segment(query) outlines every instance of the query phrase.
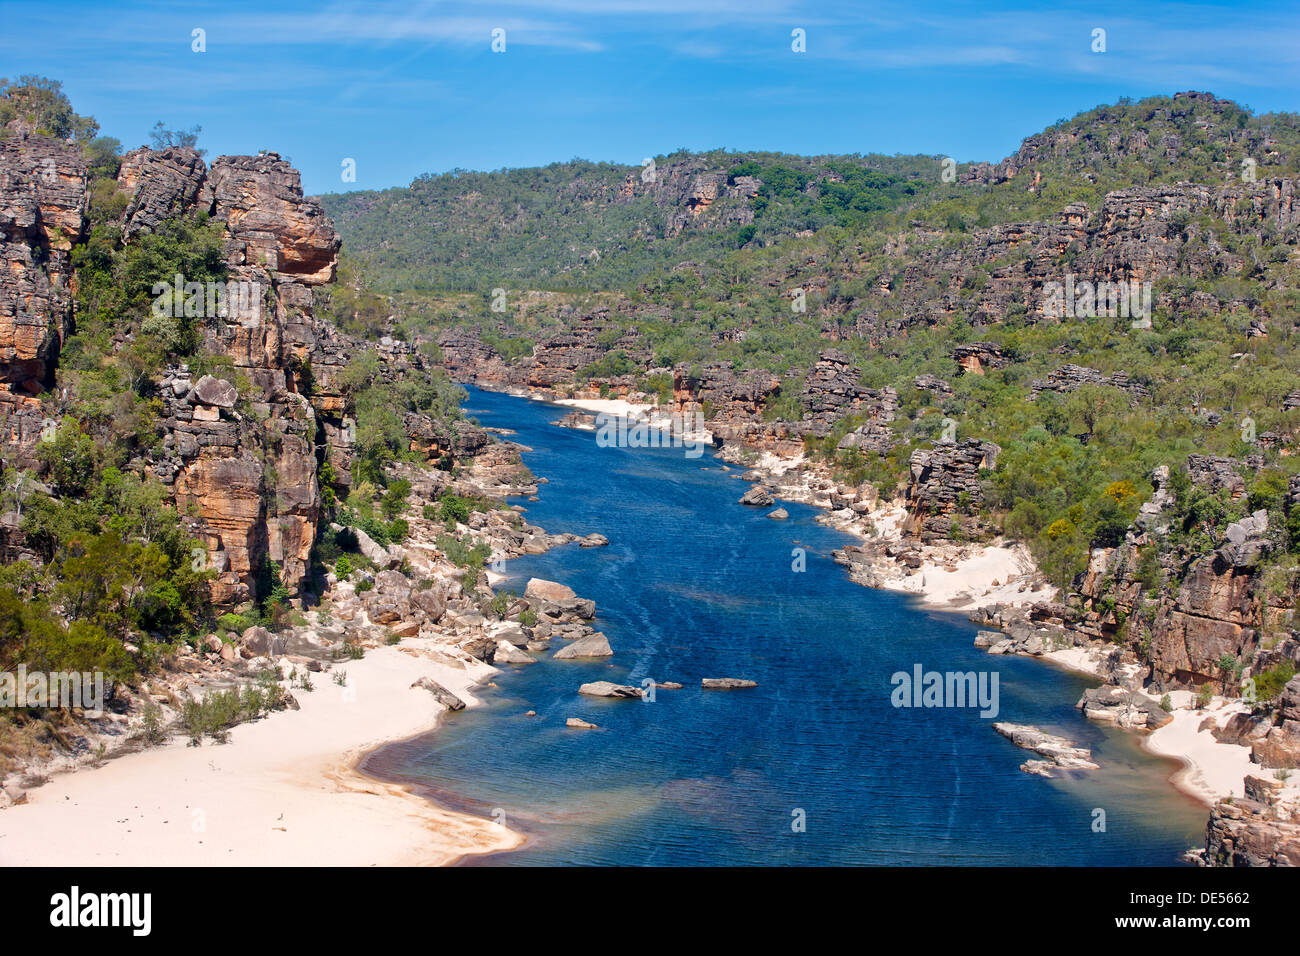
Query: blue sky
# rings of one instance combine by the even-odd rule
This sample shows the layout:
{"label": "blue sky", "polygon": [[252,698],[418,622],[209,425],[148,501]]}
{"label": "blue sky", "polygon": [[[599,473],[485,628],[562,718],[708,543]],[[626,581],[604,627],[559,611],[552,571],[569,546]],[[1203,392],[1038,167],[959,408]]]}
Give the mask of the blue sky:
{"label": "blue sky", "polygon": [[[92,114],[128,148],[145,143],[156,120],[184,129],[199,123],[208,156],[276,149],[301,168],[308,193],[404,185],[421,172],[534,165],[580,157],[629,163],[679,147],[772,149],[794,152],[917,152],[995,161],[1013,150],[1024,136],[1096,104],[1188,89],[1208,90],[1261,111],[1300,110],[1300,19],[1294,2],[1091,3],[1065,7],[990,0],[980,3],[753,0],[516,0],[499,3],[390,2],[292,3],[25,3],[6,0],[0,6],[0,76],[36,73],[60,79],[78,111]],[[343,159],[356,161],[356,183],[341,180]],[[806,31],[806,53],[791,51],[794,29]],[[490,50],[495,28],[505,29],[505,53]],[[1106,52],[1092,52],[1094,29],[1105,29]],[[206,52],[192,51],[193,30],[205,30]]]}

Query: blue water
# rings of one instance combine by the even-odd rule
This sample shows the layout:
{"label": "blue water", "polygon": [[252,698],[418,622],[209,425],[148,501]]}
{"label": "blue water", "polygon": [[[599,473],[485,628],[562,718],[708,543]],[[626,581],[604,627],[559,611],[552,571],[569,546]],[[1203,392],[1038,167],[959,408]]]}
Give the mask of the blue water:
{"label": "blue water", "polygon": [[[931,611],[905,596],[855,585],[829,555],[852,539],[814,523],[815,509],[784,502],[791,519],[780,523],[736,502],[748,486],[710,455],[691,460],[679,450],[599,448],[594,434],[554,426],[567,409],[473,389],[465,409],[484,424],[515,429],[530,469],[548,479],[527,518],[551,531],[602,532],[612,543],[598,550],[567,546],[509,562],[506,587],[519,593],[532,575],[563,582],[597,603],[597,628],[608,635],[616,655],[604,662],[550,661],[512,667],[481,693],[485,706],[447,717],[438,732],[382,750],[367,769],[419,785],[440,801],[500,819],[531,837],[523,850],[476,861],[492,864],[960,864],[1167,865],[1202,840],[1207,812],[1168,784],[1173,765],[1140,751],[1134,736],[1086,722],[1072,706],[1089,682],[1032,659],[993,657],[972,646],[976,628],[960,614]],[[1099,770],[1047,781],[1017,769],[1031,754],[1000,738],[974,708],[893,708],[890,676],[918,664],[937,671],[997,671],[1001,720],[1039,724],[1092,748]],[[601,679],[639,685],[644,678],[683,683],[683,690],[657,690],[655,702],[606,701],[578,696],[580,683]],[[755,690],[702,691],[700,677],[756,679]],[[564,728],[570,715],[597,723],[597,731]],[[806,550],[806,571],[791,570],[795,547]],[[1095,832],[1096,809],[1104,811],[1105,832]]]}

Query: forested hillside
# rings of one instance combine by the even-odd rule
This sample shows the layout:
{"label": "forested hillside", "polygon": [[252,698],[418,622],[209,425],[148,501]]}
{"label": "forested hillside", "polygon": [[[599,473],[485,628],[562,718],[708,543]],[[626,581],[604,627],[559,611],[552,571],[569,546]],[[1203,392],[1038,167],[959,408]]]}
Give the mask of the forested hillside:
{"label": "forested hillside", "polygon": [[834,224],[859,226],[930,191],[938,182],[936,157],[841,156],[808,158],[774,153],[731,153],[722,150],[700,154],[677,151],[637,167],[574,160],[541,168],[480,173],[462,170],[418,177],[409,188],[327,195],[321,201],[348,241],[369,281],[380,291],[421,289],[486,291],[506,284],[541,289],[609,289],[630,287],[649,272],[688,259],[706,260],[741,247],[756,248],[802,232]]}
{"label": "forested hillside", "polygon": [[[573,164],[541,170],[430,177],[405,190],[331,198],[359,271],[357,287],[387,291],[371,332],[437,339],[447,364],[461,377],[564,393],[649,394],[680,409],[700,408],[725,444],[743,454],[801,452],[851,486],[905,499],[924,540],[1022,540],[1092,633],[1108,633],[1147,660],[1197,599],[1187,584],[1235,521],[1266,511],[1268,540],[1251,569],[1258,626],[1292,599],[1300,544],[1294,445],[1300,432],[1300,380],[1297,369],[1300,122],[1294,114],[1261,116],[1205,93],[1186,93],[1096,108],[1027,138],[1015,154],[999,162],[945,167],[942,157],[897,159],[854,173],[855,160],[673,155],[657,164],[657,188],[641,191],[635,171]],[[1177,682],[1223,680],[1219,657],[1231,657],[1237,670],[1288,657],[1286,639],[1259,628],[1230,645],[1207,650],[1181,633]],[[564,284],[503,252],[517,242],[541,262],[556,261],[546,242],[569,224],[609,243],[585,259],[568,258]],[[981,478],[930,501],[918,475],[935,466],[942,487],[952,439],[983,449]],[[422,230],[422,209],[441,217],[484,203],[497,211],[458,225]],[[516,196],[498,233],[490,227],[506,196]],[[1088,571],[1098,553],[1114,554],[1109,572]],[[371,231],[391,216],[391,242]],[[406,281],[422,266],[437,282]]]}

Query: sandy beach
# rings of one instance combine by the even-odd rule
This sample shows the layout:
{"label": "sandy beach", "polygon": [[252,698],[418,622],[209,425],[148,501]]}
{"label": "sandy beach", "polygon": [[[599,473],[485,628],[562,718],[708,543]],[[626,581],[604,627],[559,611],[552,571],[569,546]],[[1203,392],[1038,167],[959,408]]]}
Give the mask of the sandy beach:
{"label": "sandy beach", "polygon": [[496,672],[489,666],[473,660],[461,668],[427,655],[434,642],[410,638],[401,644],[369,650],[364,658],[333,665],[347,674],[347,687],[335,685],[329,673],[313,674],[314,691],[294,691],[301,707],[233,728],[229,743],[188,747],[183,739],[53,778],[28,794],[28,802],[0,811],[0,865],[147,866],[287,865],[446,865],[466,855],[504,850],[521,845],[524,837],[490,820],[444,809],[402,787],[376,781],[356,771],[357,760],[380,745],[433,729],[443,709],[428,691],[409,686],[421,677],[432,677],[471,706],[477,702],[468,689]]}
{"label": "sandy beach", "polygon": [[645,418],[652,409],[657,409],[656,405],[631,403],[623,399],[578,399],[564,398],[555,400],[555,404],[572,407],[598,414],[605,414],[636,419]]}
{"label": "sandy beach", "polygon": [[[1164,726],[1143,735],[1142,746],[1150,753],[1179,760],[1184,766],[1170,778],[1175,787],[1209,806],[1226,797],[1244,796],[1244,776],[1266,772],[1257,764],[1250,762],[1250,747],[1218,741],[1213,735],[1212,728],[1223,725],[1234,714],[1248,709],[1242,702],[1215,697],[1205,709],[1191,707],[1195,695],[1189,691],[1178,690],[1169,692],[1173,720]],[[1049,652],[1042,657],[1066,669],[1102,680],[1096,652],[1089,648],[1074,647]],[[1153,702],[1160,703],[1162,695],[1146,694]]]}
{"label": "sandy beach", "polygon": [[1233,714],[1248,709],[1238,701],[1228,702],[1221,698],[1214,698],[1207,709],[1184,709],[1195,696],[1189,691],[1172,691],[1169,696],[1174,707],[1173,721],[1149,734],[1144,741],[1145,748],[1152,753],[1181,760],[1185,766],[1173,776],[1173,782],[1179,789],[1210,805],[1222,797],[1240,797],[1244,795],[1244,777],[1248,774],[1268,773],[1251,761],[1249,747],[1221,742],[1215,739],[1210,729],[1198,730],[1208,719],[1221,726]]}
{"label": "sandy beach", "polygon": [[928,558],[915,574],[882,581],[882,587],[914,594],[926,605],[956,609],[995,604],[1020,604],[1049,599],[1053,589],[1031,590],[1032,560],[1024,546],[985,546],[966,557],[955,560],[949,566]]}

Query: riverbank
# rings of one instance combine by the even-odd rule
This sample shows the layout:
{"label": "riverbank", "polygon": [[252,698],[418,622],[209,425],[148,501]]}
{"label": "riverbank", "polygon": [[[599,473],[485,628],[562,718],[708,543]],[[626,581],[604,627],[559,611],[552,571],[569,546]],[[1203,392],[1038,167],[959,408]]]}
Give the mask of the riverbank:
{"label": "riverbank", "polygon": [[[1000,606],[1026,606],[1055,599],[1056,589],[1044,582],[1026,548],[1003,542],[918,544],[904,533],[909,514],[901,501],[861,495],[858,490],[838,484],[829,469],[800,455],[785,458],[768,452],[755,454],[732,445],[719,450],[720,460],[741,467],[734,474],[738,489],[761,484],[775,499],[803,503],[819,509],[818,522],[855,537],[859,543],[836,553],[854,583],[907,594],[926,607],[967,612]],[[1151,753],[1179,760],[1183,767],[1171,777],[1172,786],[1209,806],[1222,797],[1242,795],[1244,775],[1257,767],[1249,763],[1249,748],[1216,741],[1206,720],[1210,713],[1192,707],[1190,692],[1174,693],[1174,721],[1157,731],[1143,732],[1143,746]],[[1103,684],[1115,678],[1113,663],[1106,660],[1109,648],[1089,645],[1045,650],[1035,655],[1061,668],[1086,675]],[[652,406],[639,406],[622,400],[554,399],[526,390],[513,390],[519,397],[614,414],[646,415]],[[1226,720],[1232,709],[1221,706],[1216,718]]]}
{"label": "riverbank", "polygon": [[[512,660],[504,636],[522,634],[515,622],[484,613],[493,596],[440,548],[446,534],[505,559],[578,540],[575,535],[551,535],[524,522],[520,507],[472,511],[461,523],[431,518],[427,510],[447,491],[473,498],[498,498],[537,491],[513,446],[494,446],[457,478],[410,467],[409,539],[385,547],[356,531],[365,566],[339,579],[332,571],[320,603],[275,634],[257,626],[222,638],[215,634],[176,648],[136,686],[124,690],[127,713],[109,713],[68,745],[74,753],[22,767],[20,785],[8,787],[0,814],[0,865],[446,865],[471,855],[517,848],[525,838],[492,820],[449,810],[402,786],[376,779],[358,770],[361,760],[385,745],[423,735],[436,728],[445,712],[478,703],[472,690],[501,672],[493,664]],[[218,733],[200,734],[203,746],[188,746],[183,703],[261,683],[273,671],[288,705]],[[162,744],[140,744],[148,704],[158,705]],[[516,620],[529,604],[517,601],[512,612]]]}
{"label": "riverbank", "polygon": [[370,650],[365,657],[334,666],[346,675],[346,686],[337,686],[327,674],[317,675],[314,691],[295,693],[300,707],[233,728],[229,744],[188,747],[181,739],[72,773],[59,774],[27,794],[27,802],[0,812],[0,863],[7,866],[66,865],[78,866],[369,865],[446,865],[466,856],[516,848],[525,838],[493,821],[445,809],[406,789],[362,775],[356,765],[368,753],[389,742],[409,738],[434,728],[445,709],[428,691],[411,685],[426,677],[437,681],[469,705],[476,703],[470,689],[496,673],[492,667],[469,658],[450,663],[445,649],[419,638]]}
{"label": "riverbank", "polygon": [[[983,722],[940,710],[898,712],[889,696],[889,675],[916,664],[964,671],[1001,670],[1005,718],[1051,726],[1078,699],[1079,682],[1058,669],[1015,660],[988,662],[963,614],[929,612],[914,596],[858,586],[830,556],[856,540],[823,523],[813,508],[787,504],[788,520],[768,520],[771,507],[740,507],[744,468],[674,450],[598,445],[593,434],[555,426],[571,409],[473,389],[466,407],[486,425],[510,428],[533,452],[524,459],[548,479],[529,517],[545,527],[605,533],[609,548],[564,548],[510,562],[504,586],[519,593],[533,577],[570,584],[598,601],[613,657],[589,663],[547,661],[512,672],[493,695],[492,712],[453,722],[424,744],[396,746],[370,765],[384,777],[446,798],[449,806],[479,813],[498,806],[531,840],[520,851],[467,859],[467,865],[897,864],[902,863],[1108,865],[1174,863],[1205,831],[1200,807],[1168,786],[1171,762],[1140,754],[1133,742],[1108,733],[1095,751],[1109,770],[1088,779],[1047,786],[1017,770],[1023,759]],[[1098,840],[1077,823],[1076,787],[1134,826],[1123,842]],[[601,680],[637,687],[647,678],[683,684],[647,705],[590,698],[577,692],[581,684]],[[724,694],[701,688],[700,677],[753,679],[756,687]],[[791,807],[811,807],[807,834],[774,841],[776,830],[788,832]],[[988,806],[1015,806],[1018,812],[989,821]],[[596,724],[600,730],[567,729],[570,716]],[[792,565],[793,547],[805,548],[805,562]],[[894,799],[881,800],[881,779]]]}
{"label": "riverbank", "polygon": [[[858,500],[854,489],[837,486],[828,471],[808,466],[804,459],[781,459],[766,453],[752,462],[747,478],[760,481],[777,497],[807,503],[823,509],[822,521],[860,539],[858,549],[844,548],[839,559],[858,584],[908,593],[929,607],[972,612],[988,608],[1026,606],[1053,600],[1058,591],[1043,581],[1026,547],[1002,543],[905,545],[903,531],[908,515],[901,501]],[[1195,706],[1192,692],[1177,691],[1170,693],[1173,721],[1151,732],[1142,731],[1142,745],[1148,752],[1178,760],[1183,767],[1169,778],[1174,787],[1211,808],[1219,799],[1243,797],[1245,776],[1262,769],[1250,760],[1250,747],[1218,741],[1212,731],[1246,705],[1216,697],[1204,710]],[[1104,648],[1088,646],[1047,650],[1037,657],[1105,683],[1112,679]],[[1161,696],[1146,695],[1157,705]]]}
{"label": "riverbank", "polygon": [[902,500],[860,495],[858,489],[840,485],[824,462],[811,462],[802,455],[786,459],[768,452],[751,458],[723,449],[719,457],[751,469],[736,477],[764,486],[775,498],[812,505],[823,512],[818,521],[857,538],[860,544],[842,549],[837,559],[848,568],[853,580],[866,586],[903,592],[934,608],[971,611],[995,605],[1017,606],[1052,600],[1057,591],[1043,580],[1025,546],[1001,542],[919,544],[905,534],[908,512]]}

